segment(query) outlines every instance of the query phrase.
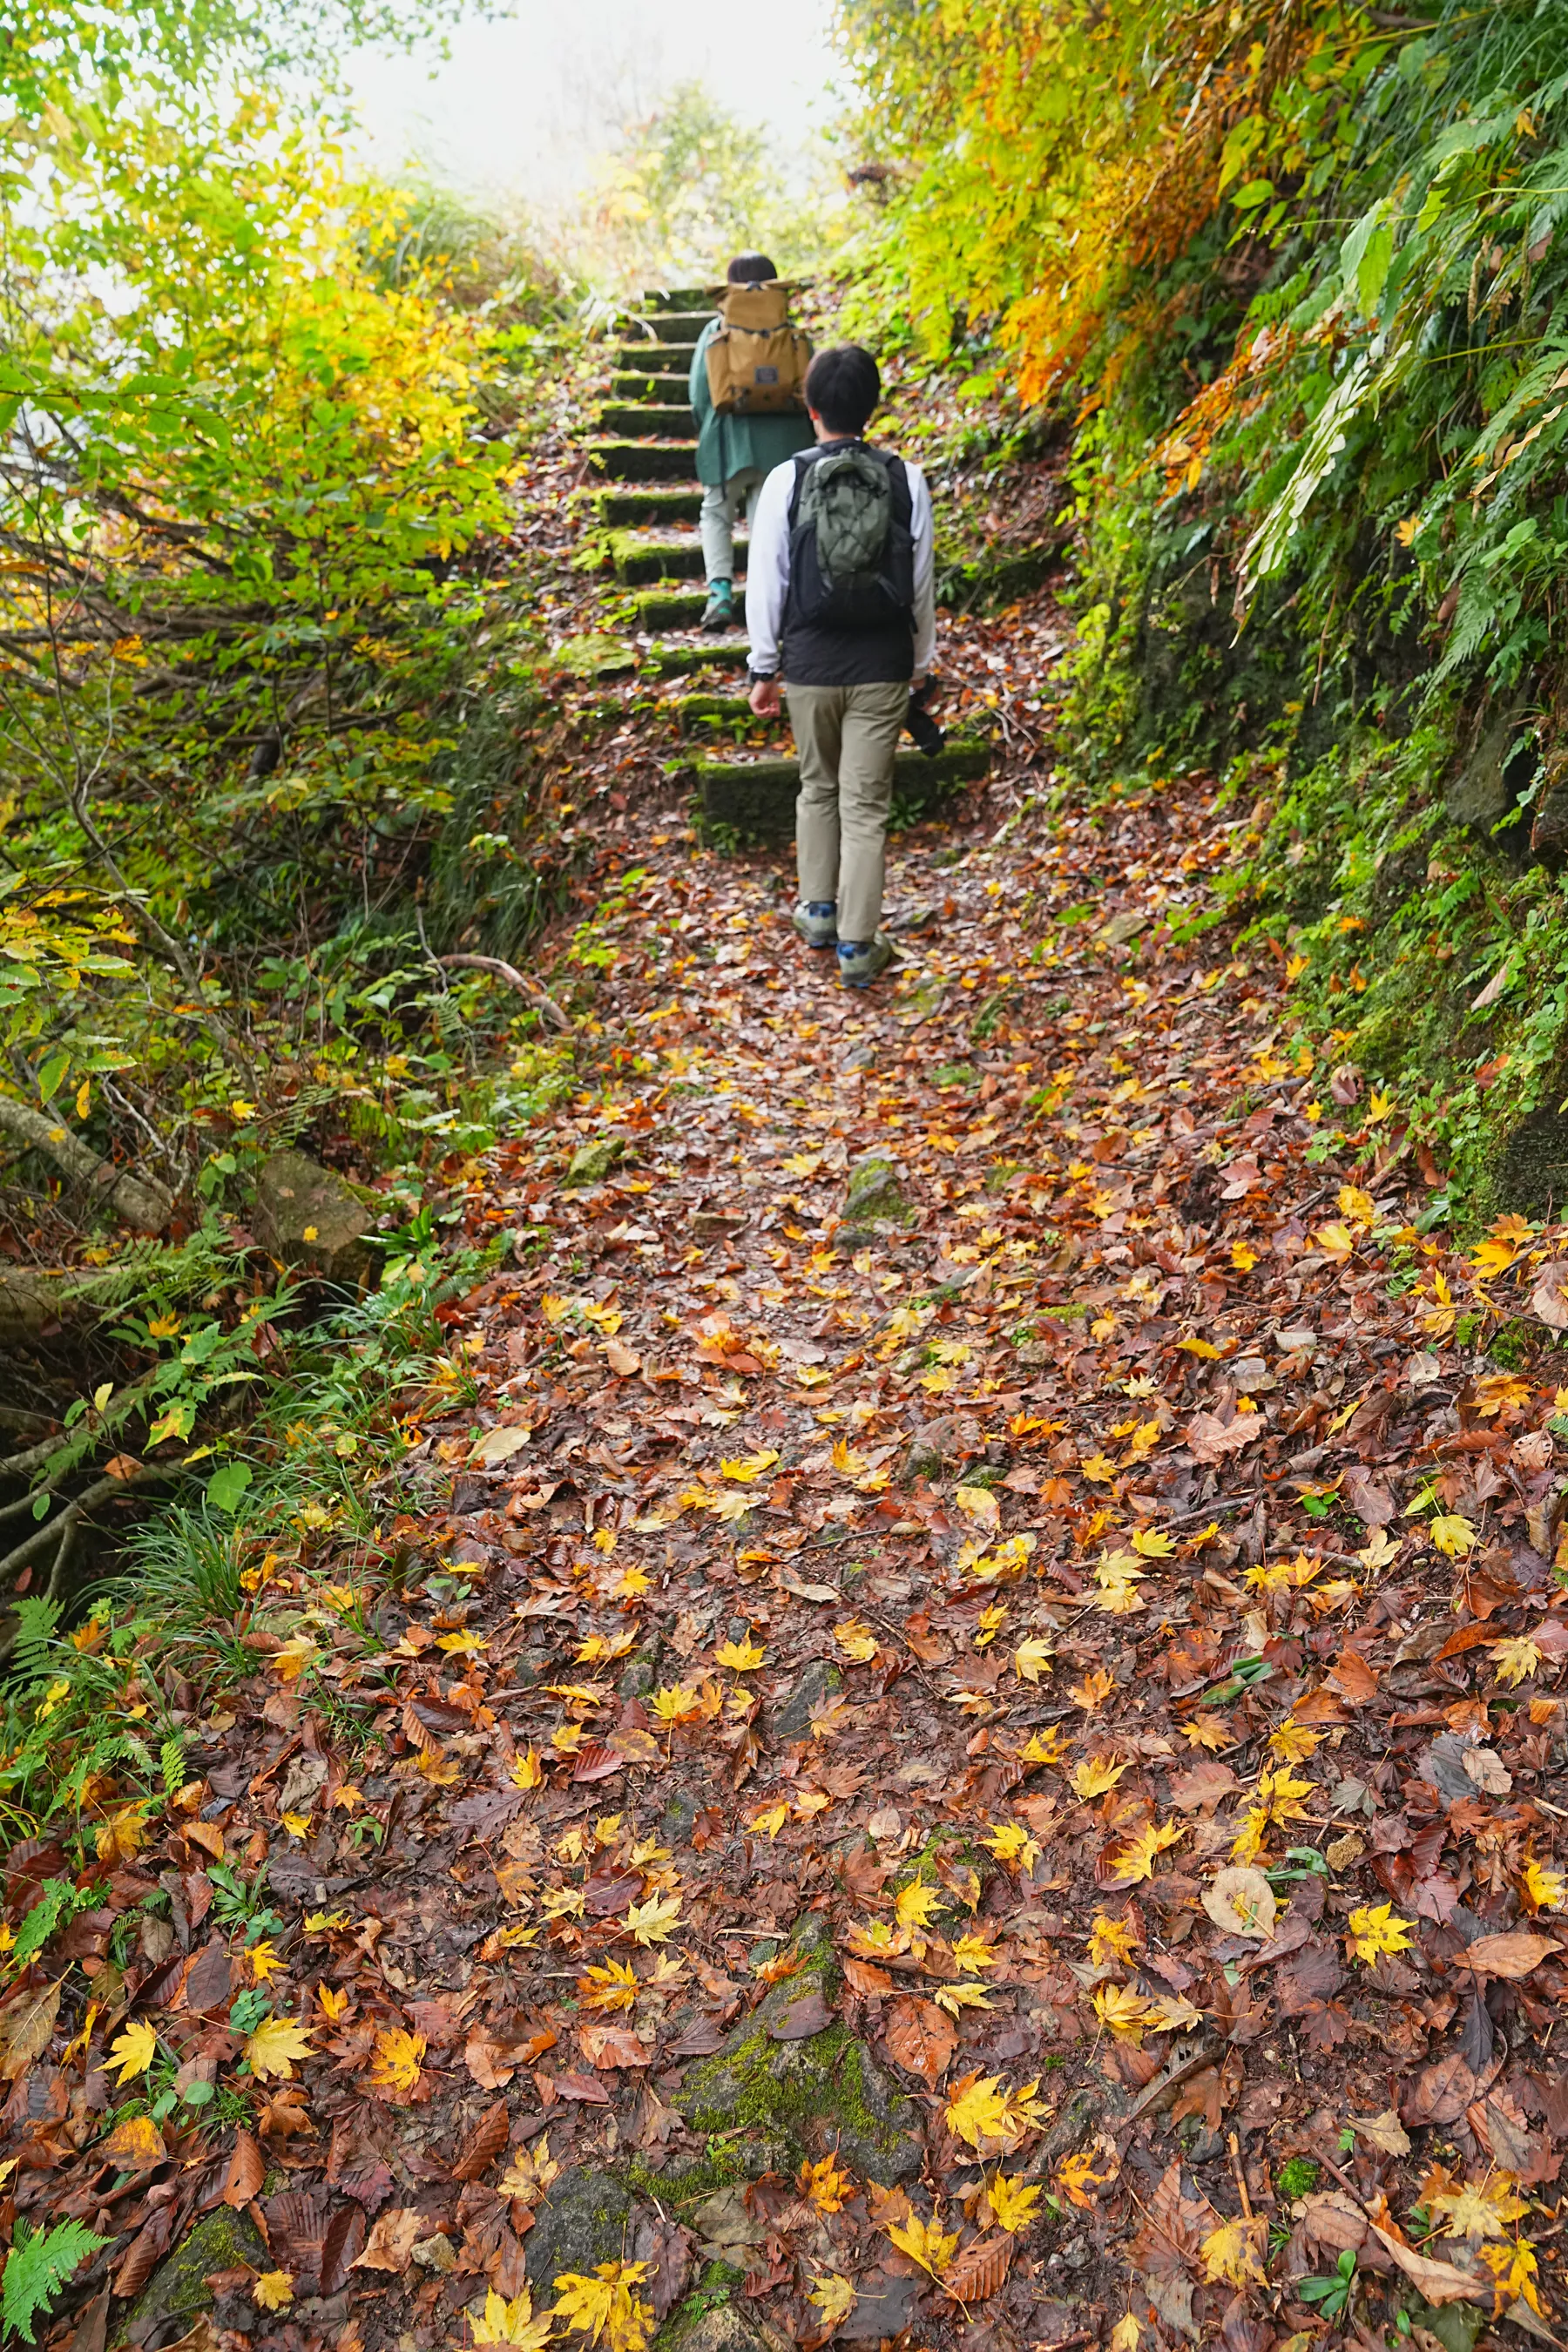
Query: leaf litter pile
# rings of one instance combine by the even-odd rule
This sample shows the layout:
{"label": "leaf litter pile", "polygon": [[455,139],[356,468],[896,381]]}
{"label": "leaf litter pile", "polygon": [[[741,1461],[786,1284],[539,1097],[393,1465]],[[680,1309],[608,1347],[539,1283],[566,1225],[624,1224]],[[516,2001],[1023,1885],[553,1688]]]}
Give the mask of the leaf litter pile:
{"label": "leaf litter pile", "polygon": [[[8,1857],[9,1989],[0,2010],[6,2320],[26,2341],[276,2348],[691,2345],[1227,2346],[1552,2341],[1568,2083],[1552,2043],[1566,1973],[1557,1466],[1568,1402],[1548,1366],[1568,1305],[1552,1235],[1507,1218],[1464,1256],[1419,1223],[1437,1178],[1388,1100],[1289,1042],[1289,964],[1184,919],[1236,835],[1196,778],[1092,811],[1005,772],[951,824],[896,842],[890,895],[908,920],[901,967],[874,996],[847,996],[793,938],[778,862],[704,853],[657,794],[634,803],[600,854],[595,1017],[574,1098],[454,1181],[468,1231],[516,1230],[506,1269],[447,1310],[451,1339],[368,1548],[296,1526],[254,1555],[248,1682],[187,1727],[187,1780],[162,1815],[97,1798],[99,1860],[67,1925],[53,1896],[65,1851],[45,1834]],[[1037,694],[1045,599],[983,629],[1010,698]]]}

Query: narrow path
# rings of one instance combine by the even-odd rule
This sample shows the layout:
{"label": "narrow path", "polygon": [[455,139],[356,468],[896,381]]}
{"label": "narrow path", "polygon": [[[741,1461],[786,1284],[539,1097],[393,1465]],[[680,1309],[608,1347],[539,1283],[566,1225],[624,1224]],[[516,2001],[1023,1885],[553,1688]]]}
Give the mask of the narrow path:
{"label": "narrow path", "polygon": [[[1463,1262],[1416,1230],[1427,1195],[1386,1101],[1329,1150],[1323,1111],[1358,1086],[1287,1046],[1289,966],[1265,945],[1237,950],[1208,882],[1232,866],[1249,821],[1193,776],[1093,806],[1050,792],[1044,762],[1065,625],[1049,593],[950,628],[948,666],[1006,722],[994,772],[893,845],[889,896],[904,960],[870,995],[847,995],[790,932],[787,852],[724,856],[695,836],[667,664],[735,656],[672,631],[559,691],[599,853],[595,907],[545,947],[541,976],[578,1008],[578,1092],[466,1176],[468,1230],[517,1234],[508,1265],[460,1304],[380,1532],[392,1563],[317,1612],[320,1685],[342,1686],[342,1719],[258,1678],[237,1697],[238,1754],[203,1780],[186,1841],[268,1864],[282,1922],[265,1993],[296,2041],[255,2072],[244,2130],[190,2180],[220,2299],[196,2352],[289,2352],[541,2341],[599,2309],[612,2352],[634,2352],[655,2317],[688,2352],[906,2340],[927,2347],[1268,2346],[1319,2324],[1298,2289],[1352,2253],[1364,2342],[1426,2295],[1507,2309],[1526,2284],[1568,2095],[1534,2037],[1561,1995],[1563,1619],[1555,1581],[1557,1389],[1529,1313],[1563,1270],[1519,1220]],[[239,2052],[230,1946],[176,1906],[181,1937],[135,1994],[216,2071]],[[608,490],[624,564],[690,564],[691,491]],[[563,541],[552,610],[563,641],[626,635],[623,589],[585,583]],[[56,2176],[57,2210],[118,2228],[99,2156]],[[172,2240],[168,2200],[116,2262],[117,2295],[139,2292]],[[616,466],[677,483],[681,444],[626,435]],[[555,449],[523,501],[555,516],[571,455]],[[679,313],[639,389],[665,394]],[[285,2282],[268,2317],[249,2289],[264,2259]],[[167,2302],[132,2340],[171,2341]],[[1471,1351],[1505,1325],[1504,1366]]]}

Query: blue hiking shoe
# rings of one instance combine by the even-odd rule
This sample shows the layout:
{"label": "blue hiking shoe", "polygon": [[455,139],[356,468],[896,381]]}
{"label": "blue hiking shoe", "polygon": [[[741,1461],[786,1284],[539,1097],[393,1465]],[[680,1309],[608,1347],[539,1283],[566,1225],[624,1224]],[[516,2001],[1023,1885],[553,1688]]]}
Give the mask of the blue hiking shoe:
{"label": "blue hiking shoe", "polygon": [[712,634],[731,630],[735,623],[735,608],[731,581],[721,579],[710,583],[707,603],[699,625],[702,631]]}
{"label": "blue hiking shoe", "polygon": [[839,940],[837,943],[837,975],[841,984],[860,989],[868,987],[896,961],[892,943],[879,931],[871,940],[859,942]]}
{"label": "blue hiking shoe", "polygon": [[815,950],[824,950],[836,946],[837,940],[836,902],[803,901],[795,906],[792,920],[796,932],[807,946]]}

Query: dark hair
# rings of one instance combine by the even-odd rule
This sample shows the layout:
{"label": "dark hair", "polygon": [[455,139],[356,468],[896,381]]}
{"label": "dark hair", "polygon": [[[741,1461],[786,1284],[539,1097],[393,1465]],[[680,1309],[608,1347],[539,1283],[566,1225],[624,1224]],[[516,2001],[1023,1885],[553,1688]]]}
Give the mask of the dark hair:
{"label": "dark hair", "polygon": [[773,262],[763,254],[752,253],[742,255],[731,260],[727,272],[727,282],[732,285],[751,285],[773,282],[778,275]]}
{"label": "dark hair", "polygon": [[879,403],[881,390],[879,373],[872,354],[863,347],[848,343],[818,352],[807,369],[805,389],[807,405],[833,433],[847,435],[861,433]]}

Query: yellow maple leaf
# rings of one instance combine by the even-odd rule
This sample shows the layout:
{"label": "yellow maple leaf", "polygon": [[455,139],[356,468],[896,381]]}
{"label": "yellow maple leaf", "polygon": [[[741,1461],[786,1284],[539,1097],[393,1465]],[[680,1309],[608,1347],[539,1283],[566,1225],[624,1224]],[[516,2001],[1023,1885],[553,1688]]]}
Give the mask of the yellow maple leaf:
{"label": "yellow maple leaf", "polygon": [[731,1459],[721,1459],[721,1474],[727,1478],[743,1484],[753,1483],[769,1469],[778,1463],[781,1457],[777,1449],[764,1447],[746,1456]]}
{"label": "yellow maple leaf", "polygon": [[1049,1640],[1037,1636],[1030,1636],[1019,1644],[1014,1654],[1014,1670],[1018,1678],[1031,1685],[1037,1685],[1043,1673],[1048,1666],[1054,1655],[1054,1649]]}
{"label": "yellow maple leaf", "polygon": [[1200,1747],[1209,1752],[1217,1753],[1234,1745],[1234,1733],[1224,1718],[1213,1716],[1196,1716],[1183,1727],[1184,1735],[1193,1747]]}
{"label": "yellow maple leaf", "polygon": [[1058,1764],[1062,1759],[1061,1735],[1058,1727],[1052,1726],[1047,1730],[1032,1732],[1028,1740],[1018,1753],[1018,1761],[1035,1765]]}
{"label": "yellow maple leaf", "polygon": [[251,1972],[253,1984],[265,1985],[272,1976],[281,1971],[287,1965],[269,1939],[263,1938],[251,1947],[246,1955]]}
{"label": "yellow maple leaf", "polygon": [[1472,1550],[1479,1540],[1477,1530],[1468,1517],[1458,1512],[1435,1517],[1428,1524],[1428,1532],[1438,1549],[1447,1557],[1464,1557]]}
{"label": "yellow maple leaf", "polygon": [[1370,1227],[1376,1215],[1375,1202],[1371,1195],[1363,1188],[1345,1184],[1337,1192],[1337,1205],[1342,1214],[1347,1221],[1363,1227]]}
{"label": "yellow maple leaf", "polygon": [[479,2345],[508,2348],[508,2352],[541,2352],[554,2329],[552,2315],[533,2315],[531,2294],[526,2286],[509,2301],[501,2296],[493,2286],[488,2289],[483,2316],[469,2318],[474,2342]]}
{"label": "yellow maple leaf", "polygon": [[1101,2026],[1118,2037],[1140,2044],[1144,2032],[1159,2020],[1159,2013],[1144,1997],[1126,1986],[1111,1983],[1096,1987],[1091,1996],[1092,2006]]}
{"label": "yellow maple leaf", "polygon": [[258,2274],[250,2286],[252,2300],[264,2310],[273,2313],[287,2310],[294,2301],[294,2281],[291,2273],[279,2269]]}
{"label": "yellow maple leaf", "polygon": [[1393,1914],[1390,1903],[1375,1906],[1362,1906],[1351,1912],[1347,1923],[1351,1948],[1355,1958],[1369,1965],[1384,1953],[1394,1954],[1410,1948],[1410,1929],[1415,1923]]}
{"label": "yellow maple leaf", "polygon": [[1096,1712],[1115,1687],[1112,1676],[1101,1667],[1086,1675],[1082,1682],[1069,1686],[1068,1696],[1084,1712]]}
{"label": "yellow maple leaf", "polygon": [[566,2272],[554,2279],[558,2298],[553,2310],[554,2319],[587,2336],[592,2346],[604,2341],[609,2352],[644,2352],[654,2320],[654,2309],[635,2292],[650,2273],[647,2261],[616,2262],[599,2264],[593,2277]]}
{"label": "yellow maple leaf", "polygon": [[350,1994],[345,1990],[331,1988],[323,1982],[317,1985],[316,1997],[320,2007],[330,2023],[334,2025],[342,2021],[350,2008]]}
{"label": "yellow maple leaf", "polygon": [[956,2018],[965,2010],[990,2010],[991,2002],[986,1989],[981,1985],[969,1982],[954,1981],[935,1988],[933,1997],[936,2004]]}
{"label": "yellow maple leaf", "polygon": [[1203,1360],[1218,1360],[1223,1351],[1212,1343],[1194,1336],[1182,1338],[1177,1343],[1178,1348]]}
{"label": "yellow maple leaf", "polygon": [[1175,1539],[1162,1531],[1151,1528],[1139,1528],[1133,1532],[1131,1540],[1133,1551],[1145,1558],[1163,1559],[1172,1556],[1176,1549]]}
{"label": "yellow maple leaf", "polygon": [[904,1928],[924,1927],[935,1916],[946,1912],[950,1907],[942,1899],[937,1888],[915,1879],[900,1891],[895,1903],[895,1909],[899,1925]]}
{"label": "yellow maple leaf", "polygon": [[1512,1687],[1527,1677],[1533,1676],[1542,1664],[1543,1654],[1536,1643],[1526,1634],[1503,1638],[1489,1646],[1488,1654],[1496,1667],[1499,1680]]}
{"label": "yellow maple leaf", "polygon": [[1080,1475],[1089,1483],[1112,1483],[1117,1475],[1116,1465],[1101,1452],[1097,1452],[1079,1464]]}
{"label": "yellow maple leaf", "polygon": [[703,1711],[700,1693],[687,1685],[679,1685],[672,1686],[662,1686],[653,1694],[649,1705],[658,1720],[671,1727],[700,1719]]}
{"label": "yellow maple leaf", "polygon": [[418,2085],[426,2043],[424,2035],[399,2028],[387,2028],[376,2032],[370,2081],[374,2087],[405,2098]]}
{"label": "yellow maple leaf", "polygon": [[259,2079],[293,2080],[293,2063],[311,2054],[312,2047],[310,2030],[301,2027],[297,2021],[288,2018],[270,2018],[263,2020],[247,2039],[244,2052],[251,2072]]}
{"label": "yellow maple leaf", "polygon": [[1516,1252],[1507,1241],[1487,1237],[1477,1244],[1470,1254],[1470,1262],[1482,1276],[1488,1277],[1500,1276],[1514,1264]]}
{"label": "yellow maple leaf", "polygon": [[854,1663],[869,1663],[877,1655],[879,1644],[878,1636],[869,1626],[857,1620],[848,1620],[834,1627],[834,1638],[842,1653]]}
{"label": "yellow maple leaf", "polygon": [[749,1635],[743,1643],[728,1641],[715,1649],[714,1655],[716,1664],[737,1673],[753,1672],[763,1664],[766,1656],[765,1649]]}
{"label": "yellow maple leaf", "polygon": [[1520,1880],[1521,1890],[1532,1912],[1563,1908],[1568,1889],[1568,1882],[1561,1871],[1545,1866],[1531,1857],[1526,1860]]}
{"label": "yellow maple leaf", "polygon": [[1521,2236],[1510,2245],[1483,2245],[1479,2250],[1479,2258],[1494,2274],[1496,2308],[1504,2313],[1513,2302],[1522,2300],[1539,2315],[1542,2313],[1536,2284],[1539,2267],[1531,2241]]}
{"label": "yellow maple leaf", "polygon": [[117,2085],[121,2087],[134,2076],[147,2071],[156,2052],[157,2037],[155,2029],[144,2020],[137,2020],[129,2024],[110,2046],[108,2054],[108,2063],[118,2067]]}
{"label": "yellow maple leaf", "polygon": [[1094,1968],[1103,1967],[1114,1960],[1131,1964],[1135,1956],[1136,1940],[1131,1929],[1123,1919],[1112,1917],[1103,1913],[1097,1913],[1092,1922],[1089,1950],[1089,1962]]}
{"label": "yellow maple leaf", "polygon": [[1274,1771],[1265,1769],[1260,1774],[1254,1801],[1265,1819],[1281,1826],[1307,1818],[1305,1808],[1300,1801],[1313,1792],[1317,1784],[1293,1776],[1287,1766]]}
{"label": "yellow maple leaf", "polygon": [[1245,1241],[1238,1240],[1232,1243],[1230,1250],[1230,1262],[1235,1270],[1246,1273],[1254,1269],[1258,1262],[1258,1253]]}
{"label": "yellow maple leaf", "polygon": [[1112,1874],[1115,1883],[1124,1885],[1134,1884],[1152,1877],[1155,1856],[1184,1839],[1187,1831],[1178,1824],[1149,1824],[1129,1839],[1117,1856]]}
{"label": "yellow maple leaf", "polygon": [[790,1817],[790,1808],[786,1802],[777,1802],[759,1810],[749,1817],[745,1825],[749,1831],[764,1834],[774,1840]]}
{"label": "yellow maple leaf", "polygon": [[586,2009],[606,2011],[626,2010],[634,2007],[640,1987],[631,1966],[612,1959],[605,1966],[590,1965],[584,1975],[577,1979],[577,1993],[582,2005]]}
{"label": "yellow maple leaf", "polygon": [[814,2276],[808,2300],[821,2314],[822,2332],[830,2333],[842,2324],[853,2310],[858,2300],[857,2291],[848,2280],[837,2273],[827,2273]]}
{"label": "yellow maple leaf", "polygon": [[800,2168],[799,2186],[802,2192],[818,2211],[827,2215],[839,2211],[856,2191],[854,2178],[839,2168],[835,2156],[831,2154],[817,2161],[805,2160]]}
{"label": "yellow maple leaf", "polygon": [[1452,2239],[1464,2238],[1475,2242],[1484,2239],[1499,2239],[1506,2236],[1508,2224],[1520,2219],[1529,2210],[1529,2200],[1516,2194],[1510,2175],[1489,2176],[1479,2182],[1468,2181],[1424,2190],[1423,2201],[1432,2217],[1442,2223],[1442,2234]]}
{"label": "yellow maple leaf", "polygon": [[1109,1758],[1090,1757],[1077,1766],[1070,1777],[1070,1784],[1079,1798],[1088,1801],[1106,1793],[1112,1789],[1130,1768],[1130,1762],[1112,1762]]}
{"label": "yellow maple leaf", "polygon": [[1010,2137],[1007,2106],[999,2076],[981,2078],[972,2074],[950,2093],[944,2118],[952,2136],[979,2149],[986,2142],[1005,2143]]}
{"label": "yellow maple leaf", "polygon": [[1271,1755],[1282,1764],[1290,1765],[1307,1760],[1314,1752],[1321,1736],[1309,1727],[1296,1724],[1289,1716],[1270,1733],[1268,1745]]}
{"label": "yellow maple leaf", "polygon": [[1208,2282],[1222,2281],[1240,2288],[1249,2282],[1265,2283],[1266,2274],[1259,2259],[1267,2243],[1267,2225],[1260,2220],[1237,2217],[1223,2223],[1205,2238],[1200,2248]]}
{"label": "yellow maple leaf", "polygon": [[1057,2168],[1055,2179],[1057,2189],[1074,2205],[1088,2210],[1094,2210],[1090,2189],[1105,2185],[1116,2177],[1115,2170],[1101,2174],[1096,2168],[1096,2151],[1080,2150],[1065,2158]]}
{"label": "yellow maple leaf", "polygon": [[992,2179],[986,2191],[986,2202],[995,2224],[1009,2234],[1015,2234],[1032,2221],[1044,2193],[1043,2186],[1026,2184],[1021,2176],[1009,2176],[999,2170]]}
{"label": "yellow maple leaf", "polygon": [[896,2247],[913,2260],[931,2276],[938,2278],[950,2266],[959,2242],[957,2232],[945,2233],[935,2220],[927,2224],[918,2213],[911,2213],[908,2221],[886,2225],[886,2233]]}
{"label": "yellow maple leaf", "polygon": [[1332,1221],[1319,1230],[1313,1237],[1319,1249],[1336,1262],[1342,1264],[1352,1255],[1356,1245],[1355,1235],[1343,1222]]}
{"label": "yellow maple leaf", "polygon": [[537,1749],[531,1746],[522,1757],[514,1759],[509,1770],[509,1778],[512,1784],[521,1789],[529,1790],[536,1789],[542,1785],[543,1778],[542,1759]]}
{"label": "yellow maple leaf", "polygon": [[[1109,2352],[1136,2352],[1141,2339],[1142,2328],[1137,2318],[1129,2312],[1117,2323],[1109,2339]],[[1302,957],[1292,957],[1287,968],[1287,978],[1293,980],[1306,967],[1307,960]],[[1290,965],[1298,968],[1292,972]]]}
{"label": "yellow maple leaf", "polygon": [[1041,1849],[1024,1824],[1016,1822],[993,1824],[981,1843],[999,1860],[1008,1866],[1022,1871],[1029,1870],[1039,1857]]}
{"label": "yellow maple leaf", "polygon": [[656,1895],[645,1903],[629,1906],[626,1917],[626,1927],[638,1944],[647,1947],[666,1941],[681,1916],[681,1899],[674,1895],[661,1896]]}
{"label": "yellow maple leaf", "polygon": [[998,1956],[993,1944],[984,1936],[972,1929],[966,1929],[952,1943],[952,1957],[960,1969],[969,1974],[997,1966]]}

